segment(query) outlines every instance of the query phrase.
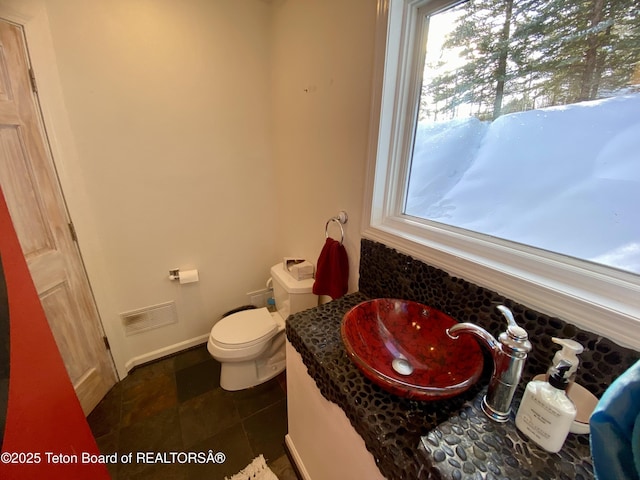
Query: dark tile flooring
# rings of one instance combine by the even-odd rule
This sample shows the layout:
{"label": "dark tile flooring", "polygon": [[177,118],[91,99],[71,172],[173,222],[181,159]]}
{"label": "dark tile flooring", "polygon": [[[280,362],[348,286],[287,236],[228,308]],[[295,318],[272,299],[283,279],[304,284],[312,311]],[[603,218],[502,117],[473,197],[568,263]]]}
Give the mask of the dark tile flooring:
{"label": "dark tile flooring", "polygon": [[[108,465],[113,480],[175,479],[184,480],[200,479],[221,480],[240,471],[259,455],[263,455],[272,471],[282,480],[297,480],[284,448],[284,437],[287,431],[286,404],[286,383],[284,374],[260,386],[237,392],[226,392],[219,387],[220,364],[211,358],[204,345],[134,369],[128,376],[114,387],[87,418],[102,454],[117,453],[119,457],[132,451],[133,462]],[[137,460],[139,452],[185,452],[210,452],[223,452],[226,457],[224,463],[195,464],[176,461],[168,463],[145,463]]]}

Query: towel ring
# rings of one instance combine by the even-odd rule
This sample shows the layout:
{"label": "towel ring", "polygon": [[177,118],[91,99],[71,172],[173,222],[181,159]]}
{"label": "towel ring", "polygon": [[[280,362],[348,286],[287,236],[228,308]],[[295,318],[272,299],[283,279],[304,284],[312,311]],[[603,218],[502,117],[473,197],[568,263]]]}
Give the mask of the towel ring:
{"label": "towel ring", "polygon": [[339,219],[335,218],[331,218],[326,222],[325,229],[325,238],[329,238],[329,234],[328,230],[330,222],[336,222],[340,228],[341,234],[340,244],[342,245],[344,240],[344,230],[341,223],[340,223]]}
{"label": "towel ring", "polygon": [[325,225],[325,238],[329,238],[329,234],[328,230],[331,222],[336,222],[340,229],[341,234],[340,245],[342,245],[344,241],[344,230],[342,225],[347,222],[348,218],[346,211],[341,211],[338,216],[330,218]]}

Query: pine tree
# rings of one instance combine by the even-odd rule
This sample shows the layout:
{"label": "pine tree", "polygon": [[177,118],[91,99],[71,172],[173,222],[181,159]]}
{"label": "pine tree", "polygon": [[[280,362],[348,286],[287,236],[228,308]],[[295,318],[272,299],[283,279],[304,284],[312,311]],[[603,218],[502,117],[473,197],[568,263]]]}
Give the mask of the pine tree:
{"label": "pine tree", "polygon": [[433,80],[426,90],[433,95],[437,102],[445,102],[444,111],[453,112],[462,102],[476,106],[478,116],[482,118],[493,118],[496,106],[501,106],[502,99],[497,99],[496,91],[501,90],[504,94],[504,87],[509,78],[507,64],[510,22],[507,13],[508,6],[513,4],[513,0],[484,0],[480,1],[470,1],[459,7],[465,10],[444,45],[446,49],[462,48],[460,56],[466,60],[465,65],[453,73],[445,74]]}
{"label": "pine tree", "polygon": [[442,47],[451,51],[457,49],[466,62],[463,66],[438,77],[423,87],[423,95],[432,95],[437,107],[433,115],[444,114],[452,117],[461,104],[473,105],[477,117],[484,119],[494,119],[502,114],[547,106],[573,103],[612,95],[616,92],[640,89],[638,78],[640,74],[640,0],[471,0],[459,7],[465,11]]}
{"label": "pine tree", "polygon": [[519,51],[517,56],[520,67],[536,74],[535,87],[546,96],[545,105],[567,104],[600,98],[604,87],[610,92],[620,88],[628,82],[633,71],[632,65],[640,60],[639,39],[637,16],[630,13],[638,10],[639,0],[562,0],[548,1],[537,0],[537,5],[528,11],[536,13],[517,28],[513,36],[528,45],[526,53]]}

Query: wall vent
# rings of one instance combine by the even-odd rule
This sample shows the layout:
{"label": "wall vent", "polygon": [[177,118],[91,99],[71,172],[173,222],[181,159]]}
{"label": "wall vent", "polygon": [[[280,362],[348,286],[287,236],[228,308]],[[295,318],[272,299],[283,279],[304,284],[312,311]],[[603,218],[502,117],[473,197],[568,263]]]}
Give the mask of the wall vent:
{"label": "wall vent", "polygon": [[246,293],[250,304],[258,308],[264,307],[268,307],[268,299],[273,297],[273,288],[269,288]]}
{"label": "wall vent", "polygon": [[136,310],[120,313],[125,331],[126,336],[137,334],[153,329],[178,322],[177,311],[174,301],[170,301],[165,303]]}

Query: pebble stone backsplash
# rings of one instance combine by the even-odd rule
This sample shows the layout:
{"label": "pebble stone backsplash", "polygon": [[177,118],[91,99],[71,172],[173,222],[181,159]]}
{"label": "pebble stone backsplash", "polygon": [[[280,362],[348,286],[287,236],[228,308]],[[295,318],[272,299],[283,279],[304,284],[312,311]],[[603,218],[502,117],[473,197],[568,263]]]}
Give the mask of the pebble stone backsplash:
{"label": "pebble stone backsplash", "polygon": [[[599,397],[610,383],[640,357],[638,352],[624,348],[605,338],[583,330],[556,318],[546,316],[488,290],[465,281],[373,241],[362,239],[359,291],[319,307],[290,316],[287,322],[287,337],[299,353],[323,396],[341,407],[373,456],[382,474],[389,479],[514,479],[518,478],[547,479],[593,479],[588,435],[570,434],[559,454],[547,453],[525,438],[515,427],[514,418],[525,384],[534,376],[545,371],[558,347],[550,341],[552,336],[576,339],[585,347],[576,381]],[[518,324],[527,330],[533,349],[527,361],[522,381],[514,399],[512,419],[504,424],[493,423],[481,412],[480,405],[492,368],[492,360],[487,356],[483,375],[477,384],[465,393],[452,399],[428,402],[405,399],[386,392],[365,378],[348,358],[340,337],[340,325],[343,315],[352,307],[365,300],[383,297],[413,300],[439,309],[460,322],[468,321],[478,324],[496,336],[505,329],[504,320],[494,307],[501,303],[511,308]]]}

